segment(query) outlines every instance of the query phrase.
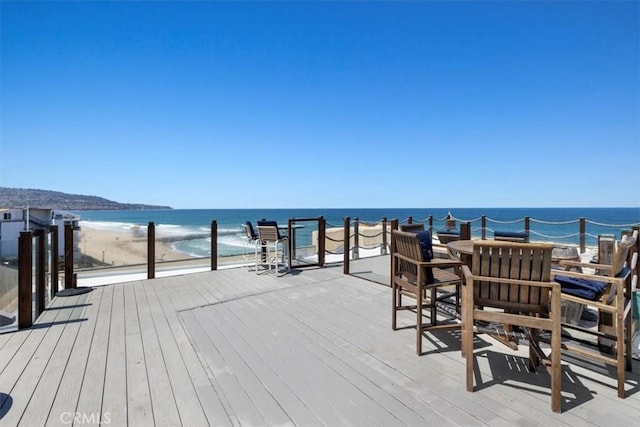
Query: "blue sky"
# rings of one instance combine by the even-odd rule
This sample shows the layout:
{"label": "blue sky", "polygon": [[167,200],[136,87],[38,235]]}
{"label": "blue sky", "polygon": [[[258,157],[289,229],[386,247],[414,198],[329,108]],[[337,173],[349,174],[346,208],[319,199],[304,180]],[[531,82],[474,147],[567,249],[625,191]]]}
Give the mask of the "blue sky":
{"label": "blue sky", "polygon": [[34,188],[101,196],[115,201],[169,205],[175,208],[505,207],[640,206],[640,2],[137,2],[1,2],[0,7],[1,54],[0,71],[0,186]]}

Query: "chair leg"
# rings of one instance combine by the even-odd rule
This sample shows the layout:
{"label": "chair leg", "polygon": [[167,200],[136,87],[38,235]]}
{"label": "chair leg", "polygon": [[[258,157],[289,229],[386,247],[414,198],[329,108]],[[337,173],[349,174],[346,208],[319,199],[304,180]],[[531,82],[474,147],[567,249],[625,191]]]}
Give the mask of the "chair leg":
{"label": "chair leg", "polygon": [[422,334],[423,330],[422,325],[422,311],[423,301],[422,297],[423,293],[421,289],[417,293],[416,316],[416,352],[419,357],[422,353]]}
{"label": "chair leg", "polygon": [[625,393],[624,387],[625,379],[625,350],[626,346],[625,333],[625,319],[618,316],[616,318],[616,341],[615,345],[616,349],[617,368],[618,396],[620,398],[625,398]]}
{"label": "chair leg", "polygon": [[392,285],[392,330],[397,330],[397,310],[398,290],[397,286],[394,282]]}
{"label": "chair leg", "polygon": [[561,367],[561,350],[560,352],[561,341],[558,333],[558,337],[552,337],[552,341],[554,342],[551,358],[551,395],[552,402],[551,400],[552,412],[561,413],[561,380],[562,376]]}
{"label": "chair leg", "polygon": [[632,344],[632,318],[630,314],[627,314],[624,324],[625,325],[624,334],[624,338],[625,342],[624,349],[626,357],[625,365],[625,369],[630,372],[632,371],[632,351],[633,353]]}
{"label": "chair leg", "polygon": [[431,320],[431,324],[432,326],[436,326],[437,322],[437,317],[436,319],[437,313],[436,301],[437,295],[437,288],[433,287],[430,291],[430,296],[431,300],[430,304]]}
{"label": "chair leg", "polygon": [[473,339],[474,335],[473,328],[473,310],[474,306],[473,301],[473,286],[467,285],[464,290],[465,295],[463,297],[464,304],[463,319],[463,326],[464,328],[462,352],[466,359],[466,390],[473,393],[473,378],[474,362]]}

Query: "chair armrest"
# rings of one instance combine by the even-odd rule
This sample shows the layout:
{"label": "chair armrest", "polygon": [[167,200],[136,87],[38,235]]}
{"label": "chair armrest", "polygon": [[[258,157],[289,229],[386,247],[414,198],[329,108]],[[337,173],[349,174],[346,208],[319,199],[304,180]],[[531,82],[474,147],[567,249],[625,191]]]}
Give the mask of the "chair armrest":
{"label": "chair armrest", "polygon": [[482,276],[478,276],[472,275],[471,277],[473,281],[477,281],[486,282],[506,284],[521,285],[546,288],[560,288],[560,284],[556,282],[550,281],[551,282],[536,281],[517,279],[513,279],[496,277]]}
{"label": "chair armrest", "polygon": [[413,258],[408,257],[398,253],[394,253],[393,256],[398,259],[408,262],[417,266],[426,266],[430,263],[422,261],[419,261]]}
{"label": "chair armrest", "polygon": [[461,268],[462,270],[462,274],[464,279],[463,284],[467,285],[467,281],[470,281],[472,284],[473,278],[473,276],[469,267],[465,264],[463,264]]}
{"label": "chair armrest", "polygon": [[559,275],[573,277],[602,282],[610,283],[614,283],[625,282],[627,275],[620,277],[614,277],[597,275],[585,273],[581,273],[573,271],[555,270],[551,270],[551,279],[553,280],[555,276]]}
{"label": "chair armrest", "polygon": [[582,267],[601,270],[605,271],[609,271],[611,269],[611,265],[603,264],[585,263],[580,261],[563,260],[559,261],[559,266],[570,267]]}
{"label": "chair armrest", "polygon": [[464,264],[461,261],[448,259],[435,258],[428,262],[425,262],[424,265],[430,267],[443,268],[460,267]]}

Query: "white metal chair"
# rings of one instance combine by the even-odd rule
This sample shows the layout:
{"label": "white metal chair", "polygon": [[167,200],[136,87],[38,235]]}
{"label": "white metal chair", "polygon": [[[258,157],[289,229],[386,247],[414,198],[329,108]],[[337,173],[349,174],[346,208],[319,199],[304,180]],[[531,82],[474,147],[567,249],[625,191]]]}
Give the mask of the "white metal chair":
{"label": "white metal chair", "polygon": [[[263,225],[259,222],[257,227],[258,229],[258,245],[256,245],[256,274],[258,274],[258,265],[267,265],[270,271],[274,266],[276,275],[278,274],[280,265],[283,264],[288,272],[288,252],[287,247],[288,241],[288,237],[279,235],[277,224]],[[258,252],[258,247],[261,250]]]}
{"label": "white metal chair", "polygon": [[254,265],[257,258],[258,235],[250,221],[246,221],[242,226],[245,233],[246,240],[243,241],[243,259],[249,261],[253,255],[254,259]]}

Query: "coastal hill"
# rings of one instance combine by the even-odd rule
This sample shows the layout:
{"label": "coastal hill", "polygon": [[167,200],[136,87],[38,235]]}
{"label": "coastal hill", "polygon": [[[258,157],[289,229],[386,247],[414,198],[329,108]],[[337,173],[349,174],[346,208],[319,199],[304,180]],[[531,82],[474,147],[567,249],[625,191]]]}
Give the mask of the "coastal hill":
{"label": "coastal hill", "polygon": [[39,208],[50,208],[54,209],[75,211],[82,210],[133,210],[156,209],[172,209],[171,207],[145,204],[131,203],[121,203],[94,196],[70,194],[60,192],[45,190],[16,188],[0,187],[0,208],[24,208],[28,207]]}

